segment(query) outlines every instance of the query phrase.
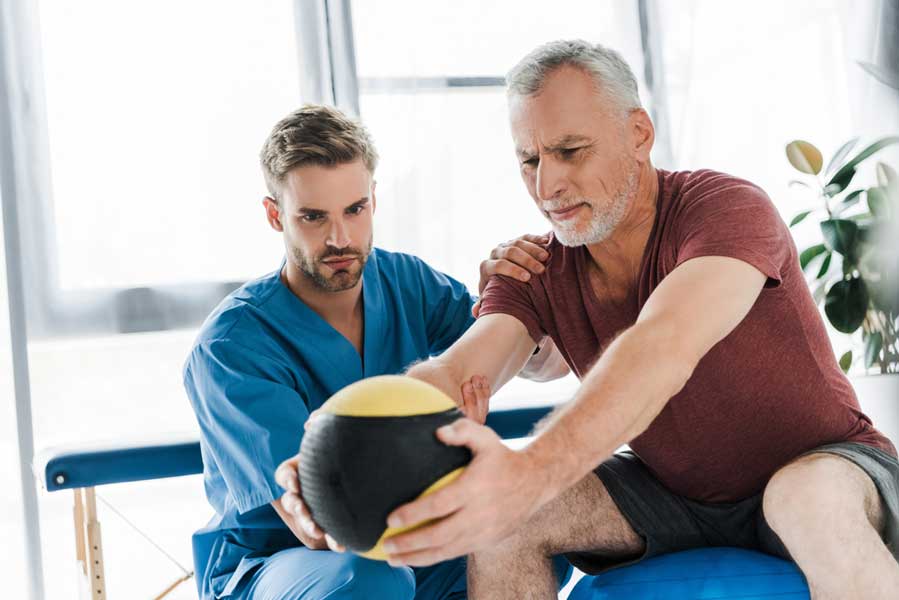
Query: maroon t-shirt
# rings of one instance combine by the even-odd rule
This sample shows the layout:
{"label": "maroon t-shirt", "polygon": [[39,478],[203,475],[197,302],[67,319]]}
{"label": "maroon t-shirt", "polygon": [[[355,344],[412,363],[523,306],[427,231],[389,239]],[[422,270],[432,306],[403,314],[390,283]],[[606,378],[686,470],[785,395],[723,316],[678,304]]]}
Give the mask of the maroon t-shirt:
{"label": "maroon t-shirt", "polygon": [[[680,495],[707,502],[731,502],[759,493],[775,470],[803,452],[828,443],[850,441],[870,445],[896,455],[896,450],[861,411],[852,387],[837,364],[821,318],[802,273],[792,237],[767,195],[750,182],[715,171],[673,172],[658,170],[659,184],[655,222],[643,256],[635,302],[623,305],[596,297],[589,282],[587,267],[591,258],[585,246],[566,247],[551,237],[545,272],[526,283],[494,276],[483,293],[480,316],[499,312],[519,318],[536,341],[549,334],[576,375],[582,379],[617,333],[635,323],[640,310],[659,283],[682,262],[701,256],[734,257],[752,265],[768,277],[765,287],[745,319],[701,359],[684,388],[672,398],[646,431],[628,443],[663,484]],[[652,378],[653,364],[640,366]]]}

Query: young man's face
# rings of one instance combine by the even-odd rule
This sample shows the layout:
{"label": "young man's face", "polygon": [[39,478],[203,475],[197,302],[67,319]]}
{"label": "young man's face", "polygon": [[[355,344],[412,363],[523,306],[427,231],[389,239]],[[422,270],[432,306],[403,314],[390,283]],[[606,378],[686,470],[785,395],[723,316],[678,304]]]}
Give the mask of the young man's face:
{"label": "young man's face", "polygon": [[571,67],[561,67],[548,76],[541,90],[533,96],[511,96],[509,103],[511,130],[519,160],[523,181],[539,209],[550,222],[559,241],[570,246],[597,243],[608,237],[624,216],[636,189],[639,166],[632,152],[631,135],[633,117],[621,116],[596,88],[593,79],[582,70]]}
{"label": "young man's face", "polygon": [[269,221],[273,228],[283,232],[288,258],[314,285],[323,291],[336,292],[353,288],[359,281],[372,246],[373,228],[372,218],[375,206],[374,183],[372,176],[361,160],[332,167],[314,166],[301,166],[289,172],[282,186],[280,202],[276,204],[268,198],[265,202]]}

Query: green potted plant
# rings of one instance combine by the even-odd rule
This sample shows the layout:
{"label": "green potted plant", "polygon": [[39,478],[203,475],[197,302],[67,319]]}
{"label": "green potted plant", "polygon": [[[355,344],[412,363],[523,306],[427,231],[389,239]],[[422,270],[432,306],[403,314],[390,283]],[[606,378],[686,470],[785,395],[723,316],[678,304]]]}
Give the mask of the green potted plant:
{"label": "green potted plant", "polygon": [[820,241],[802,250],[800,254],[800,263],[808,278],[815,301],[822,305],[827,321],[839,332],[852,336],[860,330],[863,350],[858,357],[850,350],[841,355],[839,363],[846,373],[854,363],[864,367],[866,375],[873,371],[878,377],[853,376],[852,381],[866,414],[878,414],[881,409],[870,404],[878,402],[890,403],[890,414],[873,420],[895,441],[899,442],[899,280],[899,252],[894,248],[895,225],[899,215],[899,179],[894,168],[883,162],[876,162],[873,179],[860,184],[856,177],[859,168],[882,149],[899,141],[899,135],[877,140],[850,158],[859,138],[848,141],[837,150],[825,169],[821,152],[809,142],[796,140],[786,146],[787,158],[792,166],[806,177],[791,183],[804,186],[817,193],[816,204],[798,213],[789,224],[793,227],[811,217],[819,220]]}

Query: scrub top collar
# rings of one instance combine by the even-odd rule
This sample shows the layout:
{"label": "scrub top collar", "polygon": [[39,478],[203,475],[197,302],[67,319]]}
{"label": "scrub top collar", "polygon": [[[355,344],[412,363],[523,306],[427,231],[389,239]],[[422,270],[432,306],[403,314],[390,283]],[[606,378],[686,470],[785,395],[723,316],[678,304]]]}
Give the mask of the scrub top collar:
{"label": "scrub top collar", "polygon": [[319,338],[315,343],[324,345],[322,354],[345,376],[348,384],[363,378],[379,374],[377,355],[380,343],[386,334],[387,323],[378,265],[377,250],[372,249],[362,273],[362,294],[364,321],[363,344],[364,360],[349,341],[289,289],[282,280],[280,275],[286,263],[286,257],[282,262],[275,276],[278,293],[287,307],[291,309],[286,316],[288,320],[295,321],[295,326],[306,330]]}

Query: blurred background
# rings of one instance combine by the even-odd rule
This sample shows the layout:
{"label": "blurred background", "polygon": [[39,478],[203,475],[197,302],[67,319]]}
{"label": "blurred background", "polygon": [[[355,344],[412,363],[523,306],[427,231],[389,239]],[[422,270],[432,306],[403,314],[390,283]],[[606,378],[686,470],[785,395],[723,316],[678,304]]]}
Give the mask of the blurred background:
{"label": "blurred background", "polygon": [[[520,182],[507,124],[502,75],[537,44],[560,38],[581,38],[619,49],[638,76],[641,96],[657,127],[654,164],[665,169],[718,169],[749,179],[767,191],[788,223],[800,212],[821,206],[826,169],[800,173],[784,151],[792,140],[805,140],[820,149],[826,164],[849,139],[860,138],[842,158],[843,164],[880,139],[899,134],[899,3],[895,0],[587,0],[528,1],[305,0],[260,2],[210,1],[134,3],[109,0],[0,0],[0,58],[4,269],[0,271],[0,475],[7,487],[0,504],[0,575],[10,598],[78,598],[70,493],[47,493],[37,487],[29,468],[34,450],[65,443],[197,432],[196,423],[181,386],[181,366],[201,321],[218,300],[243,281],[277,269],[283,252],[280,237],[267,226],[261,203],[265,190],[256,155],[274,123],[303,102],[331,102],[363,118],[380,152],[375,244],[415,254],[476,290],[479,263],[499,241],[548,229]],[[210,518],[200,476],[99,487],[109,597],[152,598],[190,567],[190,534]],[[892,189],[899,158],[898,145],[886,145],[868,160],[859,162],[852,186],[833,193],[834,204],[857,187]],[[860,376],[890,362],[881,340],[880,362],[865,360],[870,332],[863,327],[850,335],[834,330],[834,352],[854,351],[849,373]],[[567,379],[546,386],[517,382],[501,392],[501,406],[562,400],[577,383]],[[808,217],[792,229],[800,249],[822,243],[818,220]],[[876,215],[861,195],[845,215]],[[169,598],[196,598],[193,581],[178,587]],[[168,557],[133,529],[125,518],[150,536]]]}

